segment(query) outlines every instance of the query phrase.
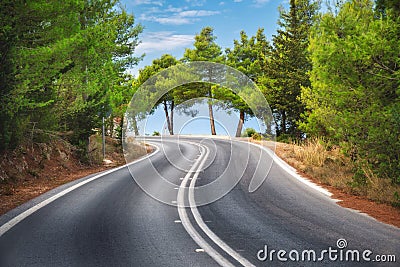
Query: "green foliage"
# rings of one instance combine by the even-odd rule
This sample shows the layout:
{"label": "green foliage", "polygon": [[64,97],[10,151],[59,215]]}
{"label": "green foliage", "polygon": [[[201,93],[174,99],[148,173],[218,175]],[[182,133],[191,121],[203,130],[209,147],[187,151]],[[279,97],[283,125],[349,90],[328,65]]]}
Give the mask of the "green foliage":
{"label": "green foliage", "polygon": [[289,134],[280,134],[280,135],[276,137],[276,141],[278,142],[289,143],[293,143],[293,136],[292,136]]}
{"label": "green foliage", "polygon": [[258,141],[262,140],[263,136],[259,133],[257,132],[255,133],[251,136],[253,140],[258,140]]}
{"label": "green foliage", "polygon": [[[233,49],[226,49],[227,59],[227,64],[232,67],[243,73],[255,82],[259,81],[260,77],[264,75],[263,70],[265,69],[267,60],[269,56],[271,48],[264,34],[263,29],[258,29],[256,36],[249,38],[244,31],[241,31],[240,36],[240,40],[234,40],[234,45]],[[241,97],[234,93],[228,88],[218,88],[214,93],[214,97],[218,99],[223,100],[225,104],[225,108],[232,108],[240,112],[240,116],[238,126],[236,133],[236,137],[239,137],[242,131],[242,128],[246,115],[253,116],[253,112],[245,101]]]}
{"label": "green foliage", "polygon": [[[225,61],[225,57],[223,56],[221,47],[215,42],[216,38],[213,32],[213,28],[209,27],[204,27],[200,33],[195,36],[194,49],[186,49],[182,60],[185,62],[196,61],[207,61],[211,62],[222,63]],[[216,135],[215,125],[214,120],[213,111],[213,107],[211,101],[209,101],[209,111],[211,130],[211,135]],[[200,88],[205,90],[202,90],[200,94],[211,99],[213,98],[213,89],[211,84],[209,84]],[[218,75],[213,68],[205,70],[210,78],[206,81],[212,84],[213,80],[213,76]]]}
{"label": "green foliage", "polygon": [[137,63],[140,58],[132,55],[138,42],[138,35],[142,30],[141,26],[134,25],[134,18],[123,9],[116,0],[89,1],[85,0],[69,1],[53,0],[49,1],[39,0],[25,1],[17,0],[15,1],[2,1],[0,5],[1,13],[1,48],[0,57],[1,63],[0,100],[2,108],[0,112],[0,150],[17,145],[34,123],[40,129],[66,131],[73,131],[72,141],[76,144],[86,141],[92,129],[99,126],[99,118],[112,109],[117,109],[124,100],[120,88],[127,88],[125,69]]}
{"label": "green foliage", "polygon": [[391,204],[395,207],[400,207],[400,194],[396,191],[395,190],[394,197],[395,201]]}
{"label": "green foliage", "polygon": [[240,32],[240,40],[234,40],[234,45],[232,49],[226,49],[225,51],[227,60],[227,64],[232,67],[243,73],[255,82],[257,82],[259,77],[263,75],[263,70],[265,70],[268,57],[270,56],[270,52],[271,48],[265,36],[264,31],[261,27],[257,32],[256,36],[248,37],[246,33],[243,31]]}
{"label": "green foliage", "polygon": [[254,140],[262,140],[263,138],[263,137],[260,133],[256,132],[256,130],[252,128],[246,128],[243,134],[242,133],[242,137],[250,137]]}
{"label": "green foliage", "polygon": [[[168,54],[164,54],[161,58],[153,60],[152,65],[147,66],[139,71],[138,84],[142,85],[144,83],[154,75],[158,74],[162,71],[166,69],[179,63],[174,56]],[[159,105],[163,105],[165,115],[166,119],[167,125],[170,135],[174,135],[173,126],[173,120],[176,97],[174,96],[172,91],[168,92],[159,99],[158,98],[153,110],[159,106]],[[172,70],[168,72],[162,72],[164,73],[155,77],[159,80],[152,82],[153,88],[149,88],[148,94],[152,94],[152,91],[158,92],[161,90],[160,88],[168,87],[169,84],[176,84],[177,81],[175,79],[179,76]],[[172,76],[167,74],[172,73]]]}
{"label": "green foliage", "polygon": [[301,118],[301,115],[304,111],[304,105],[299,99],[301,88],[310,86],[309,73],[312,67],[308,55],[309,35],[311,27],[315,19],[315,15],[318,8],[318,2],[307,0],[290,0],[290,8],[288,11],[281,8],[280,13],[280,19],[278,23],[280,27],[277,34],[273,36],[273,46],[271,58],[268,62],[268,67],[266,70],[267,77],[263,80],[265,84],[265,93],[271,107],[277,126],[277,136],[288,134],[295,138],[301,138],[302,134],[297,125]]}
{"label": "green foliage", "polygon": [[160,136],[160,133],[158,131],[154,131],[152,135],[153,136]]}
{"label": "green foliage", "polygon": [[244,132],[244,136],[251,137],[256,133],[256,130],[252,128],[246,128]]}
{"label": "green foliage", "polygon": [[224,57],[222,53],[221,47],[215,42],[216,37],[213,33],[213,27],[206,27],[201,30],[201,32],[195,36],[194,49],[186,49],[184,54],[183,61],[203,61],[220,62],[224,62]]}
{"label": "green foliage", "polygon": [[[400,171],[400,125],[399,121],[400,107],[399,89],[400,73],[400,47],[399,43],[400,21],[398,17],[391,15],[389,11],[386,16],[378,16],[374,11],[373,1],[368,0],[355,0],[344,3],[337,14],[329,13],[325,14],[318,23],[313,27],[310,44],[310,49],[313,66],[311,73],[312,88],[304,88],[301,96],[304,103],[310,111],[306,116],[306,121],[300,127],[311,135],[326,136],[344,147],[348,147],[349,155],[360,165],[366,164],[377,175],[383,178],[390,178],[395,182],[399,183]],[[358,171],[355,177],[355,182],[358,186],[363,184],[362,172]]]}
{"label": "green foliage", "polygon": [[400,2],[397,0],[376,0],[375,6],[375,10],[377,14],[377,17],[384,16],[386,16],[388,13],[395,16],[399,16],[400,14]]}

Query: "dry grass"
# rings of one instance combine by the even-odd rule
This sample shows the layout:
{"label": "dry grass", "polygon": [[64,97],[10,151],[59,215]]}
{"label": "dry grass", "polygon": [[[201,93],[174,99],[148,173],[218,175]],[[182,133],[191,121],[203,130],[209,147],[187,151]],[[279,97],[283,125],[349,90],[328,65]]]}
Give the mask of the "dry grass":
{"label": "dry grass", "polygon": [[365,186],[355,185],[353,178],[355,167],[353,162],[342,154],[339,147],[331,147],[328,149],[323,140],[317,139],[313,139],[300,143],[285,144],[283,143],[277,143],[276,149],[276,153],[288,163],[303,173],[315,180],[323,184],[333,186],[346,192],[351,194],[365,197],[370,200],[382,203],[392,204],[396,203],[395,192],[400,192],[400,186],[392,184],[390,179],[383,179],[375,176],[371,170],[367,167],[362,168],[364,174],[367,178],[367,183]]}
{"label": "dry grass", "polygon": [[323,166],[326,160],[330,158],[330,156],[328,152],[324,146],[319,142],[315,139],[311,139],[313,140],[308,140],[302,145],[296,145],[292,146],[295,158],[303,162],[308,165],[312,166],[321,167]]}
{"label": "dry grass", "polygon": [[142,142],[138,142],[134,137],[128,137],[124,146],[124,156],[127,162],[131,162],[136,159],[151,152],[152,148],[146,144]]}
{"label": "dry grass", "polygon": [[386,179],[377,177],[368,166],[361,166],[362,170],[367,179],[367,185],[362,187],[352,187],[353,193],[360,195],[365,196],[369,199],[381,203],[385,203],[398,205],[398,200],[395,196],[395,192],[400,192],[400,186],[392,183],[391,179]]}

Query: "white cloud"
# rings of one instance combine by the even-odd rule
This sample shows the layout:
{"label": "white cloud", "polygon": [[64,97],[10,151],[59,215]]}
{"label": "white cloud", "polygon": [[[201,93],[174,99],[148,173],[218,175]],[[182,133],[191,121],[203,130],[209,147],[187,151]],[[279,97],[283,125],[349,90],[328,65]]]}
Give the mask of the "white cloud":
{"label": "white cloud", "polygon": [[218,11],[202,10],[186,10],[175,8],[170,7],[166,10],[175,10],[180,12],[173,12],[170,14],[166,14],[172,12],[161,11],[154,9],[146,14],[142,14],[138,19],[145,21],[153,21],[157,22],[161,24],[173,25],[177,25],[190,24],[194,22],[199,20],[200,17],[212,16],[221,13]]}
{"label": "white cloud", "polygon": [[262,6],[270,1],[271,0],[253,0],[254,5],[258,7]]}
{"label": "white cloud", "polygon": [[242,0],[233,0],[233,2],[238,3],[242,2]]}
{"label": "white cloud", "polygon": [[210,16],[215,15],[221,13],[218,11],[200,10],[190,10],[186,11],[183,11],[179,13],[178,12],[178,16],[183,17],[199,17]]}
{"label": "white cloud", "polygon": [[186,0],[186,2],[190,4],[192,6],[203,6],[206,2],[206,0]]}
{"label": "white cloud", "polygon": [[133,3],[133,5],[152,5],[163,6],[163,1],[157,0],[159,1],[155,0],[157,1],[151,0],[134,0]]}
{"label": "white cloud", "polygon": [[225,2],[219,2],[220,7],[221,6],[225,5]]}
{"label": "white cloud", "polygon": [[177,48],[181,48],[189,46],[194,42],[194,35],[175,34],[172,32],[164,31],[159,32],[150,32],[142,36],[142,41],[137,47],[135,52],[138,54],[155,52],[156,51],[171,51]]}
{"label": "white cloud", "polygon": [[157,22],[161,24],[170,25],[179,25],[190,24],[192,23],[192,19],[176,16],[162,17],[158,16],[146,15],[142,14],[139,18],[140,20],[145,21],[150,21]]}
{"label": "white cloud", "polygon": [[174,17],[165,17],[159,18],[157,17],[153,18],[153,20],[161,24],[175,25],[179,25],[188,24],[192,23],[192,20],[182,17],[176,16]]}
{"label": "white cloud", "polygon": [[170,5],[169,4],[168,8],[163,10],[163,12],[181,12],[186,9],[188,8],[186,7],[174,7]]}

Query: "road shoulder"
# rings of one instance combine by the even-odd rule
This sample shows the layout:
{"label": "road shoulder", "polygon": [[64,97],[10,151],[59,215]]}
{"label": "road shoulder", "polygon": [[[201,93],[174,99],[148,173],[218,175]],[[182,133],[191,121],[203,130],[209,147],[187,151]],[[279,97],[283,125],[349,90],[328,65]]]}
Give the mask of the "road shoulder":
{"label": "road shoulder", "polygon": [[[341,206],[369,216],[381,222],[395,226],[400,228],[400,209],[388,204],[375,202],[366,198],[366,197],[354,195],[344,190],[322,182],[318,179],[304,172],[299,169],[304,163],[294,160],[293,157],[288,156],[285,152],[285,148],[286,144],[276,142],[275,154],[289,165],[296,169],[297,173],[306,179],[327,190],[332,194],[331,198],[336,200],[336,203]],[[261,142],[250,140],[250,141],[258,144],[262,144]]]}

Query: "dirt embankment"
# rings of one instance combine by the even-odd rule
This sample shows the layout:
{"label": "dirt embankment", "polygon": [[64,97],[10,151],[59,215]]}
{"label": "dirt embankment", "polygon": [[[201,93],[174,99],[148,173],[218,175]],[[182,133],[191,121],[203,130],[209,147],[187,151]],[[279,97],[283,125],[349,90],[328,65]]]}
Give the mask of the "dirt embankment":
{"label": "dirt embankment", "polygon": [[[34,142],[24,144],[12,151],[8,151],[0,155],[0,215],[58,186],[91,174],[125,164],[121,146],[117,140],[106,137],[106,160],[103,161],[101,141],[101,136],[91,136],[88,149],[90,153],[86,156],[82,156],[83,151],[77,148],[60,138],[53,138],[46,143]],[[146,152],[150,152],[149,147]]]}

